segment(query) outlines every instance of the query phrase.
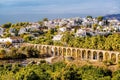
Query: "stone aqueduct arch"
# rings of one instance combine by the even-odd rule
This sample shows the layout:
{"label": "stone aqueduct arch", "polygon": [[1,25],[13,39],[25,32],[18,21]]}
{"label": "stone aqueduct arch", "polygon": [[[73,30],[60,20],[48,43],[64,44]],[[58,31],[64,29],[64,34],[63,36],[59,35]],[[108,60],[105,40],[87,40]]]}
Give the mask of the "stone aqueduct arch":
{"label": "stone aqueduct arch", "polygon": [[26,44],[23,46],[31,46],[39,50],[41,54],[42,53],[52,54],[54,56],[72,56],[78,59],[79,60],[85,60],[100,61],[111,60],[116,63],[118,63],[118,60],[120,60],[120,53],[115,51],[108,51],[100,50],[86,49],[79,48],[67,47],[56,46],[48,45],[33,44]]}

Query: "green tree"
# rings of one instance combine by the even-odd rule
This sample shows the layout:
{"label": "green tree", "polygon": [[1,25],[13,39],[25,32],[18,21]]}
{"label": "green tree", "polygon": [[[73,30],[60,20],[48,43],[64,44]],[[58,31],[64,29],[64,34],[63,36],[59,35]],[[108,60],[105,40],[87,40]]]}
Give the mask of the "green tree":
{"label": "green tree", "polygon": [[33,36],[29,35],[24,35],[23,39],[24,39],[25,42],[28,42],[33,40],[34,39]]}
{"label": "green tree", "polygon": [[96,30],[98,26],[98,24],[93,24],[92,28],[94,29],[92,30]]}
{"label": "green tree", "polygon": [[70,44],[74,38],[74,35],[69,32],[66,32],[63,36],[61,40],[63,43],[64,44],[66,44],[63,46],[68,46],[69,42]]}
{"label": "green tree", "polygon": [[91,18],[92,20],[92,16],[88,16],[85,18]]}
{"label": "green tree", "polygon": [[102,21],[103,20],[103,16],[98,16],[97,19],[98,21]]}
{"label": "green tree", "polygon": [[48,18],[43,18],[43,21],[48,21]]}
{"label": "green tree", "polygon": [[6,54],[6,50],[2,49],[0,49],[0,59],[3,59],[4,58]]}
{"label": "green tree", "polygon": [[7,24],[3,24],[2,27],[5,28],[10,28],[12,24],[13,23],[5,23]]}
{"label": "green tree", "polygon": [[38,50],[31,47],[27,47],[25,51],[26,56],[29,58],[38,58],[39,57],[39,53],[40,53]]}

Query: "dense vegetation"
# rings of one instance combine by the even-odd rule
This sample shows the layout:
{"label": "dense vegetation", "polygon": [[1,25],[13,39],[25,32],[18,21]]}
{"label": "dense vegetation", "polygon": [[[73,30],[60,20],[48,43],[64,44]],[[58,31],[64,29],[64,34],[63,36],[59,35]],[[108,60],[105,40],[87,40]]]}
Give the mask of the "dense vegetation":
{"label": "dense vegetation", "polygon": [[32,47],[22,47],[18,48],[12,47],[12,49],[11,47],[9,51],[3,48],[0,49],[0,59],[4,60],[15,59],[20,59],[33,58],[43,58],[48,57],[51,55],[49,54],[44,54],[40,53],[40,51]]}
{"label": "dense vegetation", "polygon": [[0,65],[0,80],[112,80],[110,79],[115,80],[119,80],[120,78],[120,74],[119,76],[120,70],[116,71],[112,73],[110,70],[102,68],[94,67],[89,65],[81,66],[78,67],[78,66],[71,64],[73,65],[69,65],[64,62],[59,62],[52,64],[48,64],[42,61],[39,65],[34,64],[30,64],[24,67],[18,64],[9,64],[2,66],[4,65]]}
{"label": "dense vegetation", "polygon": [[101,36],[97,35],[99,36],[88,37],[90,36],[86,37],[81,37],[83,38],[79,37],[73,37],[72,35],[68,34],[66,35],[64,35],[62,39],[63,42],[67,43],[68,46],[77,47],[83,48],[98,49],[107,50],[111,50],[120,51],[120,35],[118,34],[114,34],[107,36]]}
{"label": "dense vegetation", "polygon": [[58,45],[61,46],[65,46],[76,47],[83,48],[98,49],[107,50],[116,51],[120,51],[120,34],[118,33],[111,34],[103,36],[97,35],[99,36],[94,36],[90,37],[92,36],[80,37],[75,37],[73,33],[68,32],[64,33],[64,34],[61,40],[62,41],[52,41],[52,40],[51,36],[53,36],[49,34],[48,38],[47,36],[43,38],[44,37],[41,37],[37,39],[32,41],[32,43],[41,44]]}

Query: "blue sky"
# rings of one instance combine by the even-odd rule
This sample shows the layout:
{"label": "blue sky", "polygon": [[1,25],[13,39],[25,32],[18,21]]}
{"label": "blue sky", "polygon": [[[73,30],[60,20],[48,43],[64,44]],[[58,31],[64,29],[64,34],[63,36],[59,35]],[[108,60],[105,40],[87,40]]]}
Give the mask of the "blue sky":
{"label": "blue sky", "polygon": [[120,0],[0,0],[0,24],[2,24],[7,22],[11,22],[28,21],[37,21],[42,18],[47,17],[51,19],[54,18],[60,18],[67,17],[65,18],[71,17],[75,17],[79,16],[81,17],[89,15],[96,16],[110,14],[116,14],[120,13]]}
{"label": "blue sky", "polygon": [[119,13],[120,11],[120,0],[0,0],[0,14],[65,14],[69,13],[76,14],[90,14],[95,15],[93,14],[97,15],[110,14]]}

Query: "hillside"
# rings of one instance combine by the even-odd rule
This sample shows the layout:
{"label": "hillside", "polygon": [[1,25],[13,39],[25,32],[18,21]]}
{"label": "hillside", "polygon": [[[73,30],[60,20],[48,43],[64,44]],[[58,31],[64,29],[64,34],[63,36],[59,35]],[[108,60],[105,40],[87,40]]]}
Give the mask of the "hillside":
{"label": "hillside", "polygon": [[120,20],[120,14],[112,14],[104,16],[104,19],[116,19]]}

